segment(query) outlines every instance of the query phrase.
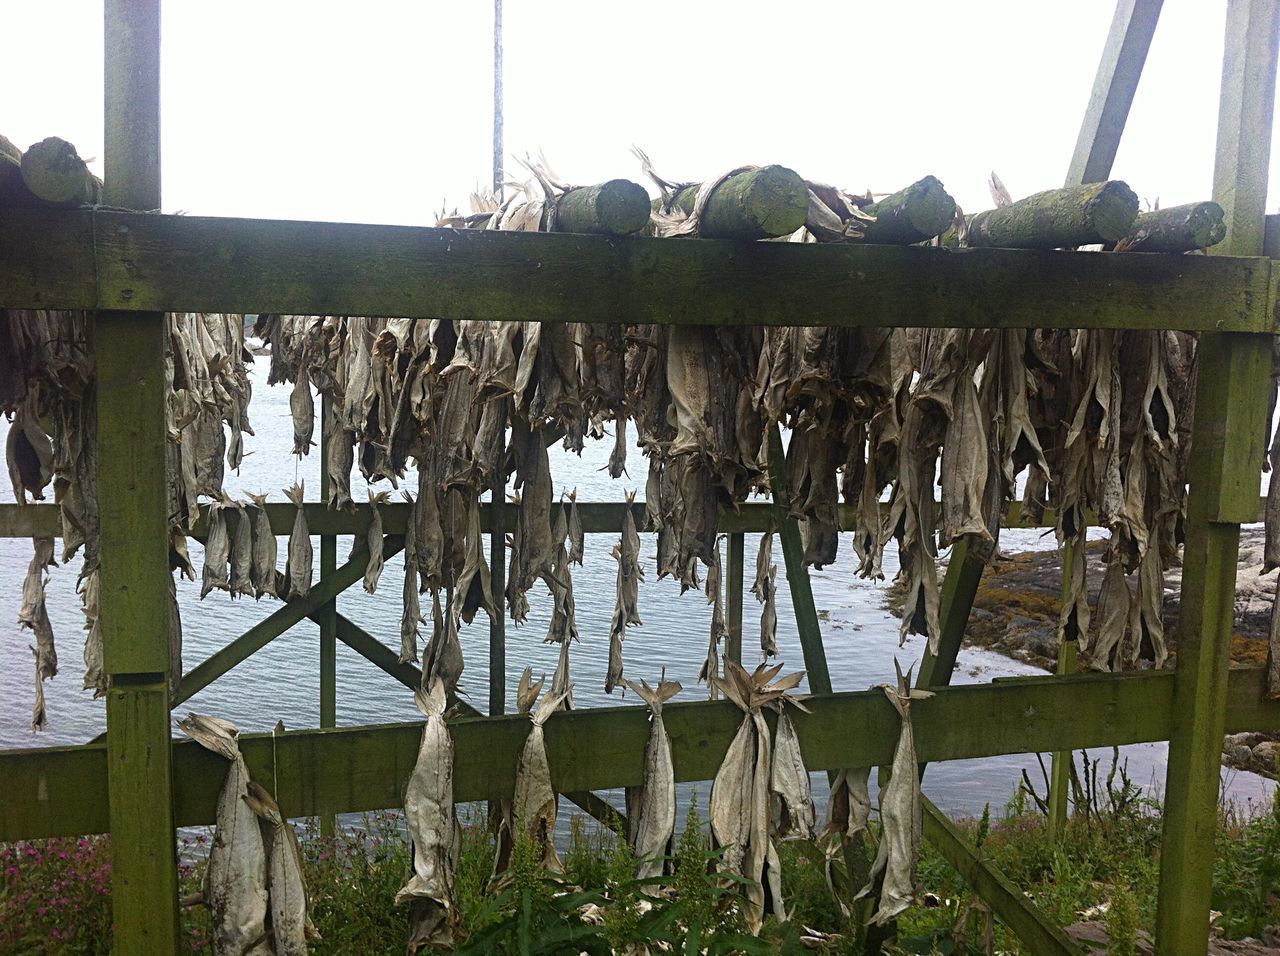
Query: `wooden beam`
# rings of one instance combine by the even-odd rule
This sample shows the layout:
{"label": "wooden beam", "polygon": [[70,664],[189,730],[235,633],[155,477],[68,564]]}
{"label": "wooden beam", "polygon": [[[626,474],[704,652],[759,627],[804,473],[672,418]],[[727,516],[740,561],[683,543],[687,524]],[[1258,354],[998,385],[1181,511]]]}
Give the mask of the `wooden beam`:
{"label": "wooden beam", "polygon": [[[1269,261],[1148,254],[1100,255],[1074,252],[632,238],[133,214],[111,211],[11,209],[0,235],[0,300],[6,307],[368,315],[506,321],[605,321],[622,324],[762,325],[1079,328],[1096,327],[1242,331],[1272,331]],[[94,247],[94,255],[66,260],[77,243]]]}
{"label": "wooden beam", "polygon": [[[1122,675],[1104,674],[939,688],[933,697],[911,705],[920,759],[934,761],[1166,740],[1171,723],[1175,679],[1173,673],[1148,671]],[[278,796],[289,817],[398,807],[419,746],[421,722],[401,724],[243,735],[241,745],[255,778],[278,781]],[[106,750],[100,745],[0,751],[0,777],[6,781],[6,799],[0,802],[0,841],[99,832],[106,828]],[[560,791],[595,790],[639,784],[649,719],[643,706],[578,710],[557,715],[545,728],[553,782]],[[890,763],[899,719],[881,691],[818,695],[807,701],[812,714],[794,714],[807,767],[815,771]],[[452,724],[456,745],[455,788],[460,802],[511,796],[515,763],[528,731],[527,716],[459,718]],[[699,701],[666,705],[663,716],[672,739],[676,780],[709,780],[714,776],[742,717],[731,703]],[[227,763],[190,741],[173,746],[178,826],[210,824]],[[1280,730],[1280,703],[1263,700],[1264,668],[1231,671],[1226,731]]]}
{"label": "wooden beam", "polygon": [[[0,503],[0,538],[46,536],[61,537],[61,525],[57,506],[50,504],[29,504],[25,506]],[[353,511],[331,511],[324,503],[312,502],[304,507],[312,534],[361,535],[368,526],[368,504],[356,504]],[[761,533],[770,528],[773,504],[749,502],[738,505],[740,510],[721,512],[717,528],[723,533]],[[617,535],[626,504],[618,502],[580,502],[578,506],[585,533]],[[274,534],[287,537],[292,529],[294,505],[275,501],[265,506]],[[386,534],[404,534],[409,506],[401,501],[379,506]],[[1056,514],[1049,508],[1037,524],[1023,522],[1020,503],[1011,501],[1003,526],[1007,528],[1053,528],[1056,523]],[[853,531],[856,527],[855,506],[839,505],[837,515],[841,531]],[[207,506],[202,505],[200,518],[192,529],[192,536],[199,540],[205,538]],[[480,504],[482,533],[491,533],[491,508],[487,501]],[[1258,498],[1256,513],[1248,520],[1262,522],[1265,514],[1265,498]],[[505,507],[504,520],[509,528],[516,517],[515,507],[509,503]],[[643,504],[634,504],[632,508],[638,524],[643,518]],[[1091,524],[1096,526],[1093,516],[1089,516]]]}
{"label": "wooden beam", "polygon": [[[131,313],[100,311],[94,320],[98,428],[97,453],[101,559],[100,576],[104,666],[112,685],[107,694],[107,807],[111,832],[113,951],[123,955],[177,953],[179,931],[171,737],[169,722],[168,546],[165,352],[168,340],[163,309]],[[152,211],[160,207],[160,0],[107,0],[104,7],[105,204]]]}
{"label": "wooden beam", "polygon": [[731,660],[742,663],[744,565],[745,537],[742,532],[732,532],[728,534],[727,550],[726,597],[726,620],[727,632],[725,652]]}
{"label": "wooden beam", "polygon": [[1109,177],[1162,7],[1162,0],[1118,0],[1114,15],[1066,179],[1066,186],[1105,181]]}
{"label": "wooden beam", "polygon": [[960,874],[973,890],[1036,956],[1081,956],[1082,950],[995,866],[985,859],[981,849],[973,847],[956,825],[928,797],[923,797],[925,837]]}
{"label": "wooden beam", "polygon": [[923,688],[948,685],[951,680],[973,602],[986,562],[972,551],[969,536],[965,536],[953,545],[940,595],[940,630],[938,654],[934,655],[926,646],[917,676],[916,687]]}
{"label": "wooden beam", "polygon": [[[336,727],[337,673],[337,621],[336,595],[318,609],[313,618],[317,622],[319,631],[319,727],[324,728]],[[332,400],[327,394],[322,394],[320,410],[320,498],[327,503],[330,491],[330,479],[327,460],[331,428]],[[337,545],[336,536],[332,534],[320,535],[320,583],[336,572]],[[320,817],[319,825],[322,837],[332,837],[337,832],[337,820],[332,814]]]}
{"label": "wooden beam", "polygon": [[[305,598],[290,600],[183,676],[173,700],[173,706],[177,707],[308,616],[317,611],[361,578],[366,565],[364,552],[359,552],[330,576],[318,582]],[[383,557],[388,559],[403,549],[403,537],[387,536],[384,540]]]}
{"label": "wooden beam", "polygon": [[[1272,342],[1269,336],[1206,334],[1199,338],[1196,406],[1192,440],[1196,453],[1191,457],[1174,703],[1168,761],[1155,941],[1161,954],[1202,954],[1208,939],[1222,740],[1228,712],[1229,654],[1233,620],[1240,523],[1251,517],[1264,448]],[[1229,0],[1214,177],[1214,199],[1225,209],[1228,231],[1226,240],[1211,251],[1225,255],[1259,255],[1263,250],[1267,186],[1277,65],[1280,60],[1280,3],[1275,0]]]}

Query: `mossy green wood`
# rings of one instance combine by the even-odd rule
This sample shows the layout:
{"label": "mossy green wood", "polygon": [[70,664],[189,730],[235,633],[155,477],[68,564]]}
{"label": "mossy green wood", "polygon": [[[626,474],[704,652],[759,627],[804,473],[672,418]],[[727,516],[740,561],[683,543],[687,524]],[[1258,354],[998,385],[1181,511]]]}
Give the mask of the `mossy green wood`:
{"label": "mossy green wood", "polygon": [[[362,577],[366,566],[366,554],[361,552],[334,571],[332,575],[317,582],[306,597],[288,601],[263,620],[223,647],[183,676],[174,697],[174,706],[184,702],[308,616],[317,612]],[[383,556],[386,560],[404,548],[403,537],[389,535],[384,540]]]}
{"label": "mossy green wood", "polygon": [[[1203,954],[1208,935],[1222,738],[1228,705],[1229,659],[1240,523],[1251,516],[1262,461],[1270,367],[1271,337],[1213,334],[1199,337],[1198,378],[1187,512],[1175,690],[1167,776],[1155,940],[1160,954]],[[1280,59],[1280,3],[1275,0],[1230,0],[1227,9],[1213,197],[1224,207],[1228,238],[1213,250],[1226,255],[1256,255],[1262,252],[1277,64]]]}
{"label": "mossy green wood", "polygon": [[[777,165],[770,165],[735,173],[717,186],[708,198],[702,217],[698,234],[701,238],[752,240],[781,237],[794,232],[804,224],[808,209],[808,190],[802,177],[791,169]],[[674,205],[687,215],[693,211],[700,185],[691,185],[675,196]]]}
{"label": "mossy green wood", "polygon": [[814,693],[825,694],[833,691],[809,575],[803,560],[803,547],[798,521],[790,515],[790,496],[786,480],[785,458],[780,429],[776,424],[768,431],[768,470],[770,490],[776,515],[775,523],[783,551],[785,570],[801,645],[809,689]]}
{"label": "mossy green wood", "polygon": [[925,648],[917,675],[915,687],[926,688],[948,685],[952,677],[968,620],[986,562],[976,553],[969,536],[963,536],[952,548],[940,595],[940,631],[937,655]]}
{"label": "mossy green wood", "polygon": [[227,219],[83,211],[12,209],[0,230],[0,299],[7,307],[373,315],[505,321],[583,321],[620,323],[963,327],[1130,327],[1191,330],[1271,331],[1275,323],[1269,260],[994,249],[956,250],[863,244],[813,244],[675,240]]}
{"label": "mossy green wood", "polygon": [[[337,677],[336,596],[319,609],[314,617],[319,628],[319,727],[324,728],[336,727]],[[331,427],[331,398],[322,393],[320,410],[321,432],[320,447],[323,451],[320,472],[320,498],[327,502],[330,490],[330,477],[324,457],[327,453]],[[333,575],[336,569],[337,549],[336,536],[329,534],[320,536],[320,582]],[[333,836],[336,832],[336,819],[331,814],[320,818],[321,836]]]}
{"label": "mossy green wood", "polygon": [[557,202],[555,231],[613,236],[629,236],[640,232],[649,221],[650,201],[646,190],[637,183],[623,179],[614,179],[603,183],[573,189],[564,194]]}
{"label": "mossy green wood", "polygon": [[1179,253],[1206,248],[1217,244],[1225,238],[1224,210],[1218,203],[1209,201],[1191,203],[1140,214],[1124,240],[1125,250],[1158,253]]}
{"label": "mossy green wood", "polygon": [[727,629],[725,653],[730,659],[742,663],[743,641],[744,566],[745,536],[743,532],[738,531],[727,534],[727,571],[725,578],[726,625]]}
{"label": "mossy green wood", "polygon": [[926,838],[960,874],[975,892],[1036,956],[1081,956],[1082,950],[1020,890],[996,867],[985,859],[981,849],[974,848],[955,824],[929,798],[923,797],[924,833]]}
{"label": "mossy green wood", "polygon": [[955,215],[956,203],[936,177],[930,175],[895,193],[867,207],[864,211],[876,217],[876,221],[866,226],[864,241],[871,243],[910,244],[929,240],[940,234],[952,225]]}
{"label": "mossy green wood", "polygon": [[[1048,823],[1050,835],[1057,837],[1064,833],[1069,813],[1068,791],[1073,755],[1070,751],[1060,751],[1053,754],[1048,795]],[[1069,676],[1077,671],[1078,642],[1074,640],[1063,640],[1059,647],[1055,673],[1061,676]],[[1071,572],[1065,570],[1064,561],[1064,577]],[[1064,547],[1071,548],[1075,546],[1069,543]]]}
{"label": "mossy green wood", "polygon": [[[489,688],[488,709],[491,716],[505,713],[506,661],[505,593],[506,587],[506,549],[505,530],[508,525],[506,507],[506,475],[504,465],[499,465],[491,479],[490,485],[491,501],[499,504],[496,508],[491,505],[488,509],[488,531],[490,538],[490,563],[491,597],[496,612],[489,620]],[[502,463],[506,457],[504,449],[497,459]],[[512,527],[518,519],[513,516]]]}
{"label": "mossy green wood", "polygon": [[[99,313],[94,324],[98,428],[97,456],[101,554],[100,574],[104,667],[113,685],[107,694],[107,801],[111,833],[113,950],[118,955],[177,953],[179,928],[168,676],[170,660],[167,620],[168,533],[166,459],[165,317],[160,310],[138,314]],[[160,139],[159,134],[160,0],[107,0],[104,10],[105,172],[110,181],[104,199],[113,206],[154,210],[160,206]]]}
{"label": "mossy green wood", "polygon": [[1040,192],[1007,206],[975,214],[967,222],[967,244],[974,247],[994,247],[1028,249],[1067,248],[1119,240],[1128,234],[1139,212],[1138,197],[1127,184],[1115,180]]}
{"label": "mossy green wood", "polygon": [[[919,756],[925,762],[1167,740],[1174,697],[1174,673],[1153,671],[1121,675],[1096,674],[939,688],[933,697],[912,704]],[[293,816],[399,807],[419,743],[421,722],[375,726],[243,735],[241,746],[255,779],[275,781],[282,806]],[[0,751],[0,775],[6,782],[6,799],[0,803],[0,842],[45,836],[100,832],[107,828],[106,747],[96,745]],[[621,787],[640,783],[649,716],[642,706],[566,711],[547,724],[546,735],[554,785],[563,792]],[[899,719],[880,691],[815,696],[806,702],[812,714],[793,713],[807,766],[815,771],[890,763]],[[460,800],[496,799],[512,794],[515,763],[529,729],[528,717],[510,716],[454,719],[456,796]],[[717,770],[742,717],[729,703],[700,701],[668,704],[664,709],[678,781],[710,780]],[[189,740],[174,744],[177,825],[211,824],[226,762]],[[1280,702],[1263,700],[1264,668],[1230,671],[1226,731],[1280,730]]]}
{"label": "mossy green wood", "polygon": [[20,169],[23,183],[30,194],[42,202],[63,206],[91,205],[101,200],[102,183],[91,172],[72,144],[58,137],[49,137],[30,146],[22,156]]}

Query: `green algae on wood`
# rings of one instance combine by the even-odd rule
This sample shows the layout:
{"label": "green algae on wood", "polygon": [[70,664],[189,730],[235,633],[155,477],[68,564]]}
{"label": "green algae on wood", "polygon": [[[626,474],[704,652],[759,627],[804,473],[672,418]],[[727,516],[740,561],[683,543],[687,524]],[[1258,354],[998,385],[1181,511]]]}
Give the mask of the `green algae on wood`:
{"label": "green algae on wood", "polygon": [[1207,248],[1222,241],[1226,234],[1223,208],[1216,202],[1208,201],[1187,204],[1140,214],[1128,234],[1117,246],[1117,250],[1162,253],[1178,253]]}
{"label": "green algae on wood", "polygon": [[[713,190],[704,209],[697,235],[702,238],[753,240],[781,237],[794,232],[804,224],[808,209],[808,191],[803,179],[791,169],[776,164],[732,174]],[[695,184],[684,188],[674,199],[673,205],[687,215],[692,212],[700,186]]]}
{"label": "green algae on wood", "polygon": [[866,225],[864,241],[871,243],[906,245],[930,240],[944,231],[952,224],[955,214],[956,204],[938,179],[929,175],[907,187],[865,208],[865,212],[875,216],[877,220]]}
{"label": "green algae on wood", "polygon": [[49,137],[28,147],[21,160],[22,178],[28,190],[36,197],[50,204],[68,206],[95,204],[101,197],[101,183],[91,172],[72,144],[57,137]]}
{"label": "green algae on wood", "polygon": [[1123,181],[1111,181],[1041,192],[1007,206],[975,214],[968,222],[967,245],[974,247],[995,247],[1033,249],[1070,248],[1083,245],[1118,241],[1129,233],[1138,214],[1137,195]]}
{"label": "green algae on wood", "polygon": [[637,183],[623,179],[614,179],[603,183],[569,190],[559,199],[556,212],[555,231],[620,236],[630,235],[640,232],[649,221],[650,203],[647,191]]}

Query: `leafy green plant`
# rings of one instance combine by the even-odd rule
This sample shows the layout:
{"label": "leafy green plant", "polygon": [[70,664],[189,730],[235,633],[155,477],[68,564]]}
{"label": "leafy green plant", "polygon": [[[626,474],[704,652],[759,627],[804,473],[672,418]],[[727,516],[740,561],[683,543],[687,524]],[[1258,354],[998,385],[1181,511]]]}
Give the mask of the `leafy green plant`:
{"label": "leafy green plant", "polygon": [[1217,924],[1229,938],[1260,935],[1265,927],[1280,922],[1280,790],[1273,799],[1271,811],[1246,823],[1235,832],[1220,829],[1214,884],[1213,906],[1223,913]]}

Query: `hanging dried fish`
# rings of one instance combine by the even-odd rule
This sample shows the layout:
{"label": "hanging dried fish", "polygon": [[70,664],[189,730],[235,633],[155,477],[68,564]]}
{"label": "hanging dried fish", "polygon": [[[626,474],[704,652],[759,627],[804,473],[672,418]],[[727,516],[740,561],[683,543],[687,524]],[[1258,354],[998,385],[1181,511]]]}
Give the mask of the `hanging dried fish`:
{"label": "hanging dried fish", "polygon": [[107,676],[103,669],[103,635],[100,611],[100,570],[95,570],[81,577],[80,590],[87,634],[83,657],[86,669],[82,688],[94,690],[94,699],[105,696],[109,683]]}
{"label": "hanging dried fish", "polygon": [[[793,722],[783,706],[778,703],[779,715],[774,738],[770,788],[772,834],[777,840],[813,839],[816,816],[809,775],[804,763],[797,733]],[[793,703],[803,708],[794,698],[787,698]]]}
{"label": "hanging dried fish", "polygon": [[721,867],[748,879],[743,891],[747,928],[757,934],[767,910],[781,920],[787,919],[781,889],[781,870],[770,827],[770,787],[772,779],[772,743],[762,711],[765,706],[781,706],[781,700],[803,680],[803,671],[775,680],[783,665],[759,666],[749,675],[736,661],[725,659],[725,678],[717,681],[727,697],[744,712],[744,718],[713,782],[710,806],[710,820],[715,846],[725,848]]}
{"label": "hanging dried fish", "polygon": [[229,545],[230,571],[228,590],[233,598],[243,595],[255,596],[252,575],[253,549],[253,536],[250,516],[240,504],[227,500],[222,507]]}
{"label": "hanging dried fish", "polygon": [[375,593],[384,564],[383,547],[383,529],[379,505],[387,503],[390,497],[390,492],[381,492],[375,493],[369,490],[370,523],[366,531],[365,538],[368,555],[363,585],[367,593]]}
{"label": "hanging dried fish", "polygon": [[19,407],[9,428],[6,443],[6,455],[11,487],[19,503],[25,505],[28,492],[35,501],[44,500],[44,489],[53,478],[54,453],[50,438],[40,426],[38,418],[33,411],[33,402],[27,401]]}
{"label": "hanging dried fish", "polygon": [[483,608],[491,621],[499,615],[492,593],[493,589],[490,570],[484,557],[483,540],[481,530],[479,501],[473,495],[468,502],[465,547],[465,562],[454,586],[454,600],[456,612],[463,622],[471,624],[478,610]]}
{"label": "hanging dried fish", "polygon": [[329,490],[328,507],[332,510],[343,509],[354,510],[355,506],[351,496],[351,473],[354,466],[354,439],[352,433],[344,428],[341,421],[336,402],[330,404],[328,444],[325,450],[326,460],[325,466],[329,476]]}
{"label": "hanging dried fish", "polygon": [[449,692],[455,690],[464,668],[463,654],[457,631],[456,618],[451,607],[442,611],[439,590],[432,590],[432,635],[424,652],[422,674],[423,686],[429,687],[434,679],[439,679]]}
{"label": "hanging dried fish", "polygon": [[178,727],[203,746],[228,760],[230,765],[217,802],[215,833],[210,848],[204,896],[213,913],[214,952],[220,955],[269,956],[272,952],[267,929],[268,905],[268,877],[267,854],[259,821],[248,802],[249,774],[238,747],[238,729],[229,722],[216,718],[191,714],[178,722]]}
{"label": "hanging dried fish", "polygon": [[229,590],[228,572],[231,544],[226,523],[225,502],[215,501],[209,507],[207,513],[207,526],[208,530],[205,548],[203,571],[203,581],[200,597],[204,598],[212,589]]}
{"label": "hanging dried fish", "polygon": [[309,454],[314,428],[314,402],[310,386],[309,370],[304,357],[299,366],[295,383],[290,395],[290,406],[294,436],[293,454],[299,457]]}
{"label": "hanging dried fish", "polygon": [[427,689],[415,693],[416,704],[425,718],[418,756],[405,793],[405,817],[412,844],[413,874],[396,896],[396,904],[411,901],[408,952],[415,953],[427,947],[452,945],[457,918],[455,876],[461,844],[461,831],[453,803],[453,769],[454,745],[444,717],[447,695],[443,681],[433,680]]}
{"label": "hanging dried fish", "polygon": [[320,936],[310,918],[308,893],[304,882],[302,857],[296,833],[268,792],[256,782],[249,780],[245,797],[249,807],[259,818],[267,857],[267,864],[271,935],[276,956],[306,956],[309,941],[319,940]]}
{"label": "hanging dried fish", "polygon": [[36,645],[31,648],[35,661],[35,690],[31,726],[32,731],[42,731],[48,726],[43,682],[57,675],[58,664],[53,632],[47,609],[45,590],[47,580],[45,569],[56,565],[54,558],[55,541],[51,537],[33,538],[34,551],[24,582],[18,620],[20,629],[31,629],[36,639]]}
{"label": "hanging dried fish", "polygon": [[723,591],[721,585],[721,566],[718,540],[713,548],[706,581],[706,595],[708,603],[712,605],[712,613],[708,651],[698,676],[698,683],[707,683],[711,700],[717,699],[719,686],[719,649],[721,642],[727,634],[723,605]]}
{"label": "hanging dried fish", "polygon": [[644,757],[643,783],[638,787],[627,788],[627,811],[630,830],[628,838],[635,852],[637,863],[637,880],[660,876],[665,870],[666,862],[663,858],[671,853],[676,818],[675,785],[670,742],[666,732],[662,714],[663,705],[680,692],[681,684],[661,678],[656,687],[651,687],[642,679],[639,684],[629,681],[624,682],[646,703],[650,711],[650,730]]}
{"label": "hanging dried fish", "polygon": [[286,495],[296,508],[294,521],[288,543],[287,564],[288,598],[295,599],[306,597],[310,591],[313,571],[313,554],[308,524],[304,508],[305,495],[303,482],[284,490]]}
{"label": "hanging dried fish", "polygon": [[[498,885],[509,866],[514,846],[514,836],[516,832],[516,822],[514,814],[514,800],[504,800],[498,802],[498,821],[494,868],[490,887],[491,891]],[[525,715],[530,713],[545,682],[545,675],[535,682],[532,678],[532,668],[526,665],[517,684],[516,705],[518,713]]]}
{"label": "hanging dried fish", "polygon": [[569,548],[568,557],[570,561],[582,566],[584,557],[585,541],[583,528],[578,509],[576,488],[570,494],[568,525]]}
{"label": "hanging dried fish", "polygon": [[883,830],[876,857],[871,868],[869,881],[856,898],[862,898],[878,891],[879,907],[871,922],[882,926],[913,904],[916,893],[916,869],[923,837],[923,813],[920,790],[920,781],[910,714],[910,701],[934,696],[928,691],[911,688],[910,669],[904,677],[895,660],[898,677],[897,687],[883,686],[886,695],[901,718],[901,727],[894,755],[889,782],[880,790],[879,805]]}
{"label": "hanging dried fish", "polygon": [[552,787],[550,769],[545,747],[544,724],[561,707],[565,694],[550,692],[531,709],[532,727],[521,752],[516,772],[515,791],[513,799],[513,814],[515,825],[539,847],[544,867],[554,873],[562,873],[563,869],[554,844],[554,833],[557,814],[558,795]]}
{"label": "hanging dried fish", "polygon": [[611,693],[623,679],[622,645],[627,627],[643,624],[638,612],[638,585],[644,578],[644,570],[639,561],[640,540],[636,529],[633,512],[635,490],[626,494],[626,509],[623,516],[621,537],[612,553],[618,563],[615,609],[611,623],[609,660],[605,686],[606,693]]}
{"label": "hanging dried fish", "polygon": [[245,505],[245,513],[249,518],[251,530],[251,559],[250,578],[255,598],[259,599],[265,595],[276,596],[277,558],[277,544],[265,506],[267,496],[250,494],[251,504]]}
{"label": "hanging dried fish", "polygon": [[419,593],[419,575],[417,561],[416,534],[417,521],[415,516],[416,506],[405,491],[404,496],[411,506],[406,528],[404,552],[404,575],[402,589],[403,607],[400,628],[400,650],[398,658],[399,663],[417,662],[418,652],[419,625],[422,621]]}

